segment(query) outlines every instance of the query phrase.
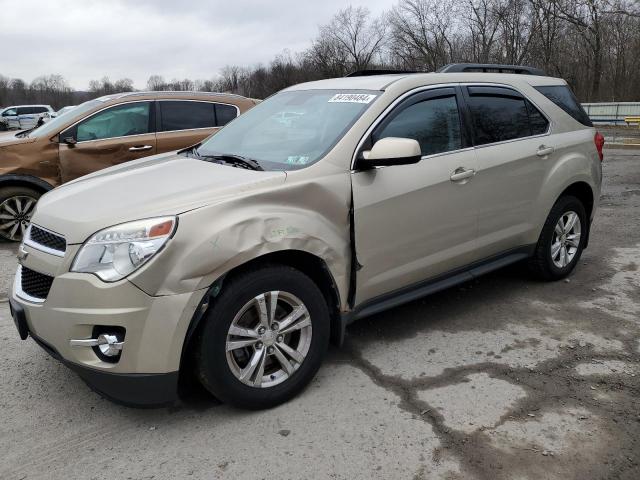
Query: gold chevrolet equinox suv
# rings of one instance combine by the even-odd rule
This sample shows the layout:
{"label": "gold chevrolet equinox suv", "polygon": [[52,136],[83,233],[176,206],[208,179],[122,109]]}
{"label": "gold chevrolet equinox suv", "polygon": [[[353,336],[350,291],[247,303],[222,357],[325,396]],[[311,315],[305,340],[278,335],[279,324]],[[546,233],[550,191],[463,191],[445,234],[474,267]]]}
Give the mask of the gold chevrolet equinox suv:
{"label": "gold chevrolet equinox suv", "polygon": [[165,404],[177,399],[179,379],[196,379],[218,399],[245,408],[268,408],[292,398],[310,382],[318,370],[330,340],[340,344],[348,323],[524,259],[536,275],[551,282],[565,277],[574,269],[587,243],[600,192],[603,141],[563,80],[545,76],[530,68],[456,64],[437,72],[360,75],[301,84],[285,89],[240,116],[204,142],[185,150],[135,161],[87,175],[45,194],[39,201],[19,251],[19,264],[10,300],[12,314],[22,339],[30,336],[48,352],[77,372],[93,389],[117,401],[137,405]]}

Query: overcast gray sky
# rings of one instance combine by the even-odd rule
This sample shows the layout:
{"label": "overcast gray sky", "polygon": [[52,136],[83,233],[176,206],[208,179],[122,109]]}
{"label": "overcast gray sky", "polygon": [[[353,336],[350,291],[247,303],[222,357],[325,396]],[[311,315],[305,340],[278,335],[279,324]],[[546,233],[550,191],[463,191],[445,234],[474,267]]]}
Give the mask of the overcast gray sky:
{"label": "overcast gray sky", "polygon": [[89,0],[0,0],[0,74],[13,78],[17,77],[29,82],[40,74],[61,73],[75,89],[86,89],[89,81],[107,75],[113,80],[124,77],[133,78],[136,88],[143,88],[150,74],[160,74],[168,80],[175,78],[207,79],[214,77],[226,64],[249,65],[268,62],[285,49],[295,52],[307,48],[317,33],[319,24],[326,23],[336,11],[349,5],[366,5],[375,15],[390,8],[394,0],[356,0],[352,2],[335,0]]}

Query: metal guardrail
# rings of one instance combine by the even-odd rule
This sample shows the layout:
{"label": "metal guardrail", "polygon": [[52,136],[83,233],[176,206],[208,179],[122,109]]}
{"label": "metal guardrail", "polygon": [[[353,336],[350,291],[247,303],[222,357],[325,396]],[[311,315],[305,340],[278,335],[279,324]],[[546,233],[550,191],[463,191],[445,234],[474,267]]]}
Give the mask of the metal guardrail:
{"label": "metal guardrail", "polygon": [[589,117],[594,123],[618,125],[625,125],[625,117],[633,117],[640,116],[640,102],[604,102],[602,103],[583,103],[582,105]]}

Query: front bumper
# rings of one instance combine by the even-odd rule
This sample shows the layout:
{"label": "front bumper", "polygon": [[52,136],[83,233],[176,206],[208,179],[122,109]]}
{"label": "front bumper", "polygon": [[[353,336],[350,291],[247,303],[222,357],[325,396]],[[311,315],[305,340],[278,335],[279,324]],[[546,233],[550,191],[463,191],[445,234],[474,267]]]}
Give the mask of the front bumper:
{"label": "front bumper", "polygon": [[[152,406],[170,403],[177,398],[178,375],[184,339],[191,320],[204,291],[156,297],[147,294],[127,280],[108,284],[89,274],[66,273],[55,277],[46,300],[42,302],[34,302],[20,295],[19,282],[15,282],[10,301],[12,315],[22,338],[30,336],[49,353],[76,372],[91,388],[108,398],[127,405]],[[91,339],[96,326],[123,327],[125,331],[124,345],[119,360],[114,363],[102,360],[93,348],[70,346],[70,339]]]}

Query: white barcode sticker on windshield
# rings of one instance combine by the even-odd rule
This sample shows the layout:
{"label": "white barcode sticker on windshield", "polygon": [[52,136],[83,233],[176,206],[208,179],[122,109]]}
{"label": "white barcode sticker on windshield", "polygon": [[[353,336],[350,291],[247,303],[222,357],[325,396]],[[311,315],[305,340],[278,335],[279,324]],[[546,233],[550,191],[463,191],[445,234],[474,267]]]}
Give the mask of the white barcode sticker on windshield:
{"label": "white barcode sticker on windshield", "polygon": [[367,104],[376,98],[376,95],[370,94],[359,94],[355,93],[351,94],[343,93],[341,94],[337,94],[332,97],[327,101],[330,103],[360,103]]}

